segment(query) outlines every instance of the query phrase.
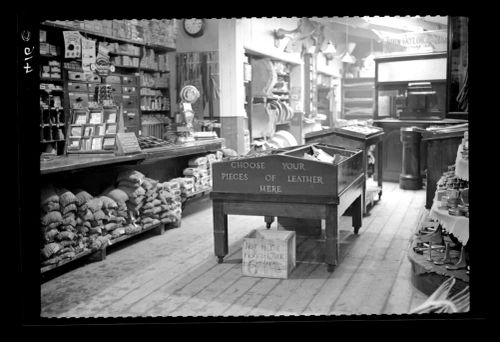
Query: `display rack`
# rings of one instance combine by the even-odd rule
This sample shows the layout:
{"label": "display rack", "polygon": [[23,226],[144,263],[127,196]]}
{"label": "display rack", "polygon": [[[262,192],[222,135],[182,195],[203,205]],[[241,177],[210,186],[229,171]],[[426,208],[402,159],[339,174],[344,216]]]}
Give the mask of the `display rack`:
{"label": "display rack", "polygon": [[[63,68],[71,71],[74,77],[65,76],[61,79],[68,93],[68,100],[64,110],[68,113],[74,107],[75,101],[79,100],[84,106],[95,98],[94,91],[94,83],[105,83],[113,86],[113,98],[114,104],[122,106],[124,117],[124,129],[129,132],[133,132],[137,135],[141,134],[141,124],[142,108],[160,110],[162,114],[170,116],[170,96],[168,88],[168,64],[167,53],[175,50],[173,45],[168,45],[153,44],[138,40],[119,37],[113,34],[104,32],[104,24],[98,27],[103,29],[92,28],[96,24],[88,21],[76,22],[78,21],[56,22],[45,21],[40,24],[43,29],[60,34],[65,30],[78,31],[84,36],[95,40],[100,44],[105,44],[109,49],[110,61],[116,67],[116,71],[108,76],[101,79],[97,76],[93,79],[86,78],[82,68],[68,65],[69,61],[64,64]],[[146,73],[163,73],[167,75],[163,83],[147,94],[143,94],[144,90],[140,87],[139,77]],[[64,51],[64,44],[61,37],[58,48]],[[151,64],[157,60],[162,60],[161,66]],[[151,107],[151,103],[156,103],[155,107]],[[116,32],[109,29],[108,32]],[[151,113],[145,111],[146,115]],[[161,101],[162,105],[158,105]]]}
{"label": "display rack", "polygon": [[343,78],[341,82],[342,102],[341,101],[342,111],[342,119],[371,119],[373,118],[375,98],[375,78]]}
{"label": "display rack", "polygon": [[66,105],[65,92],[63,62],[61,55],[61,50],[58,44],[58,37],[51,32],[44,31],[40,36],[40,75],[40,148],[41,157],[43,155],[53,156],[65,154],[67,126],[66,115],[64,109]]}
{"label": "display rack", "polygon": [[86,109],[72,109],[70,117],[69,132],[67,135],[67,154],[92,154],[115,153],[117,144],[116,139],[117,133],[120,132],[120,118],[123,114],[120,108],[115,106]]}
{"label": "display rack", "polygon": [[[296,114],[300,111],[296,108],[302,108],[302,104],[299,104],[301,87],[297,87],[301,66],[248,50],[246,54],[248,68],[252,70],[245,81],[245,107],[248,118],[248,126],[250,141],[266,139],[260,132],[257,127],[267,120],[269,123],[269,131],[276,131],[283,130],[287,131],[293,135],[297,142],[303,142],[302,131],[302,120],[299,121],[295,120]],[[275,103],[280,102],[289,109],[285,111],[278,110],[279,113],[289,112],[293,115],[279,115],[275,118],[268,116],[266,109],[268,103]],[[271,64],[276,80],[271,80],[275,77],[273,76],[266,80],[262,79],[262,70],[258,70],[263,65],[256,66],[255,63],[262,59],[268,59]],[[265,93],[256,93],[254,90],[256,84],[266,87],[273,83],[274,86]],[[263,85],[267,82],[266,86]]]}

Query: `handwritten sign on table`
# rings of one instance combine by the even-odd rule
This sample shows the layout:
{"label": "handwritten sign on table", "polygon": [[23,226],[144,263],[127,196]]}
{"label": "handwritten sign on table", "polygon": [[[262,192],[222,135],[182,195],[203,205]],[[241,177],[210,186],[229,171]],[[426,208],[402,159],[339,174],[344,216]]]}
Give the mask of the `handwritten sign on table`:
{"label": "handwritten sign on table", "polygon": [[116,138],[117,146],[118,150],[117,151],[117,155],[119,155],[135,153],[141,152],[141,148],[140,148],[138,140],[134,132],[128,132],[126,133],[117,133]]}

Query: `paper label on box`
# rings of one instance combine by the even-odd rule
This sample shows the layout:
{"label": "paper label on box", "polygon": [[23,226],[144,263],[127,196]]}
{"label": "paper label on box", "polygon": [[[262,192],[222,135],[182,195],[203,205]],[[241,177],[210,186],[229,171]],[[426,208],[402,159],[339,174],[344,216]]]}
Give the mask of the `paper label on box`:
{"label": "paper label on box", "polygon": [[81,56],[81,39],[82,37],[79,31],[64,31],[63,33],[65,45],[65,58],[77,58]]}
{"label": "paper label on box", "polygon": [[102,123],[102,112],[92,112],[90,115],[90,119],[89,123],[92,124],[98,124]]}
{"label": "paper label on box", "polygon": [[75,121],[75,124],[79,125],[84,124],[86,124],[86,120],[87,120],[86,114],[78,114]]}
{"label": "paper label on box", "polygon": [[91,64],[95,63],[96,61],[96,42],[93,40],[82,38],[81,43],[82,41],[82,69],[85,71],[91,71]]}
{"label": "paper label on box", "polygon": [[110,113],[107,119],[107,123],[115,123],[116,121],[116,113]]}

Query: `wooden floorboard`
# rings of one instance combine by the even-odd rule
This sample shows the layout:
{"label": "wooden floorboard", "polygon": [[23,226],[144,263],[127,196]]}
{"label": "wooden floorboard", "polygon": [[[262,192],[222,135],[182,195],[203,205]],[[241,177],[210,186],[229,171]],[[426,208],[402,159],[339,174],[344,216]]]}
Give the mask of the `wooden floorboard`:
{"label": "wooden floorboard", "polygon": [[399,268],[399,261],[385,260],[384,256],[390,247],[394,234],[398,229],[403,219],[411,199],[408,195],[400,200],[379,232],[375,240],[366,251],[356,272],[345,287],[343,292],[339,293],[339,298],[330,306],[330,314],[341,312],[351,314],[378,314],[386,300],[395,277],[391,271]]}
{"label": "wooden floorboard", "polygon": [[393,194],[398,189],[391,185],[388,189],[384,189],[385,193],[389,193],[379,204],[372,209],[370,216],[364,218],[363,222],[363,226],[360,230],[360,236],[351,235],[356,238],[346,246],[340,250],[341,258],[340,264],[336,268],[323,283],[310,302],[302,312],[305,315],[319,315],[334,314],[331,310],[331,306],[343,291],[347,285],[349,281],[357,271],[366,253],[377,237],[392,211],[391,210],[397,203],[399,198]]}
{"label": "wooden floorboard", "polygon": [[[324,237],[297,237],[297,265],[287,280],[244,276],[241,271],[241,251],[243,238],[253,229],[263,229],[265,225],[263,217],[241,216],[229,216],[229,253],[222,264],[218,264],[213,252],[213,236],[211,202],[205,199],[189,205],[180,228],[169,230],[162,235],[145,238],[111,254],[102,262],[85,265],[43,284],[41,289],[42,317],[112,317],[135,316],[189,316],[330,315],[342,314],[405,313],[423,302],[427,297],[410,284],[411,267],[406,255],[409,241],[422,215],[425,202],[425,190],[409,191],[401,190],[397,183],[384,183],[382,199],[375,204],[364,219],[359,235],[353,234],[352,216],[339,217],[339,263],[333,273],[328,273],[324,261]],[[276,229],[276,220],[270,229]]]}

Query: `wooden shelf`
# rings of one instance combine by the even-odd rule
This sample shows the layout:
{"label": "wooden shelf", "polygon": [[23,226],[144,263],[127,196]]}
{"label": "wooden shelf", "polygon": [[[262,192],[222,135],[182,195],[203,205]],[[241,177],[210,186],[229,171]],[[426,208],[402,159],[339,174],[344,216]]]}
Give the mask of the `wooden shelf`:
{"label": "wooden shelf", "polygon": [[41,143],[51,143],[65,141],[65,139],[60,139],[58,140],[43,140],[39,142]]}
{"label": "wooden shelf", "polygon": [[140,67],[141,71],[151,72],[155,72],[166,73],[171,72],[168,70],[162,70],[150,68],[146,68]]}
{"label": "wooden shelf", "polygon": [[[162,87],[152,86],[140,86],[140,88],[146,88],[150,89],[163,90],[169,89],[169,87],[167,86]],[[147,96],[149,95],[145,95],[143,96]]]}
{"label": "wooden shelf", "polygon": [[63,81],[63,80],[59,78],[60,79],[52,78],[46,78],[40,77],[40,81],[47,82],[55,82],[62,83]]}
{"label": "wooden shelf", "polygon": [[148,43],[137,41],[131,40],[133,39],[122,38],[107,34],[93,31],[69,25],[66,25],[44,21],[42,25],[49,27],[78,31],[84,33],[95,36],[100,37],[119,42],[129,43],[131,44],[143,46],[145,47],[165,51],[163,52],[175,51],[175,47],[171,46],[165,46],[157,44]]}
{"label": "wooden shelf", "polygon": [[110,55],[121,56],[126,56],[139,58],[141,57],[140,55],[128,54],[129,53],[114,52],[110,51],[109,53]]}
{"label": "wooden shelf", "polygon": [[50,270],[54,269],[71,262],[81,258],[94,252],[94,251],[89,249],[76,255],[72,258],[61,261],[56,264],[49,265],[41,267],[40,272],[42,274]]}
{"label": "wooden shelf", "polygon": [[60,127],[65,126],[65,123],[58,123],[54,124],[50,123],[43,123],[45,124],[40,124],[40,127],[46,127],[55,126]]}
{"label": "wooden shelf", "polygon": [[47,58],[58,58],[62,57],[59,55],[55,55],[57,56],[52,55],[40,54],[40,57]]}
{"label": "wooden shelf", "polygon": [[207,194],[212,191],[212,189],[211,187],[207,187],[209,188],[202,189],[191,193],[185,197],[184,197],[183,201],[184,201],[198,197],[199,197],[202,195]]}
{"label": "wooden shelf", "polygon": [[162,225],[162,223],[160,223],[155,225],[154,225],[147,228],[143,228],[139,231],[129,234],[122,235],[117,238],[110,240],[109,243],[110,246],[120,242],[128,239],[132,237],[140,234],[145,232],[156,228]]}
{"label": "wooden shelf", "polygon": [[114,65],[115,67],[125,69],[139,69],[139,67],[134,66],[118,65]]}

